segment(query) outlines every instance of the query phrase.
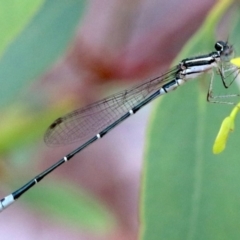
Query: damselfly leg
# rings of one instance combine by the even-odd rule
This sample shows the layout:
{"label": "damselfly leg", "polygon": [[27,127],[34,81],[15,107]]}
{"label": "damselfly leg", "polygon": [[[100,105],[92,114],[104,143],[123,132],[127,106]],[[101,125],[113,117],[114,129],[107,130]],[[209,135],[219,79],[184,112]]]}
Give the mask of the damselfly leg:
{"label": "damselfly leg", "polygon": [[[232,85],[233,81],[234,83],[239,75],[239,73],[240,69],[237,67],[231,64],[227,63],[228,64],[224,66],[221,64],[216,70],[217,75],[219,75],[223,84],[224,88],[228,88]],[[234,97],[239,97],[240,95],[240,94],[230,94],[218,95],[214,96],[213,91],[213,83],[215,79],[214,74],[215,74],[214,70],[212,70],[210,83],[209,85],[207,97],[207,101],[211,103],[216,103],[233,105],[237,103],[235,102],[225,100],[226,99]]]}

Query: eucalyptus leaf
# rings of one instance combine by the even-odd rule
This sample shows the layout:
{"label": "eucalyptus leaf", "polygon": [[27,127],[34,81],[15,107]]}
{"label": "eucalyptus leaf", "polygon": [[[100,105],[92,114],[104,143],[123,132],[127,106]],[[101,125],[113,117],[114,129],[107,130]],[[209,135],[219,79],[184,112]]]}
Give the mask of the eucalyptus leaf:
{"label": "eucalyptus leaf", "polygon": [[56,183],[51,182],[43,187],[38,187],[37,189],[33,189],[23,198],[25,198],[24,202],[28,204],[28,208],[32,206],[33,209],[37,209],[41,213],[43,213],[54,220],[65,225],[66,224],[73,227],[79,228],[80,226],[84,228],[92,231],[96,233],[103,233],[108,231],[115,226],[115,221],[113,217],[107,209],[101,204],[99,200],[90,197],[81,189],[73,187],[71,183],[67,183],[66,178],[64,182],[60,182]]}
{"label": "eucalyptus leaf", "polygon": [[[49,69],[51,65],[63,52],[66,48],[68,44],[72,39],[76,28],[82,15],[86,1],[82,0],[58,1],[46,0],[34,15],[25,26],[25,27],[11,42],[6,50],[5,50],[0,62],[0,76],[1,82],[0,95],[1,97],[0,106],[4,106],[11,100],[13,100],[17,93],[28,83],[36,79],[40,74]],[[18,3],[20,6],[21,2]]]}
{"label": "eucalyptus leaf", "polygon": [[[220,155],[213,155],[212,150],[213,143],[223,118],[229,114],[231,107],[223,105],[211,104],[206,102],[207,87],[205,78],[211,79],[208,75],[203,79],[195,80],[186,84],[173,93],[164,96],[156,103],[151,120],[147,137],[143,186],[141,211],[142,221],[141,239],[152,239],[179,239],[239,239],[240,233],[239,223],[240,219],[239,213],[240,209],[240,176],[238,172],[240,168],[238,140],[240,135],[240,129],[236,129],[229,142],[226,150]],[[212,41],[212,35],[203,34],[209,31],[209,21],[215,24],[210,24],[213,32],[216,24],[224,12],[219,10],[219,4],[214,8],[218,13],[209,17],[203,26],[184,49],[182,53],[186,54],[194,51],[197,53],[202,46],[201,43]],[[225,89],[221,86],[221,80],[216,76],[216,92],[221,91],[227,94]],[[234,86],[228,90],[236,93]],[[188,57],[181,54],[180,58]]]}

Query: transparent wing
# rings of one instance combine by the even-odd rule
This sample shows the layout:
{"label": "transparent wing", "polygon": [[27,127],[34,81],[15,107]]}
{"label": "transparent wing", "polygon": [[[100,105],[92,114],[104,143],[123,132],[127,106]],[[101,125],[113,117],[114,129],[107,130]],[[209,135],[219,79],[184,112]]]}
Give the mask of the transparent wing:
{"label": "transparent wing", "polygon": [[121,92],[87,106],[74,111],[64,116],[57,119],[50,125],[45,134],[44,140],[47,145],[58,145],[71,143],[78,141],[80,144],[85,142],[118,119],[135,106],[147,98],[161,87],[165,83],[175,78],[176,72],[178,71],[178,67],[176,67],[171,70],[163,75],[159,76],[133,88]]}

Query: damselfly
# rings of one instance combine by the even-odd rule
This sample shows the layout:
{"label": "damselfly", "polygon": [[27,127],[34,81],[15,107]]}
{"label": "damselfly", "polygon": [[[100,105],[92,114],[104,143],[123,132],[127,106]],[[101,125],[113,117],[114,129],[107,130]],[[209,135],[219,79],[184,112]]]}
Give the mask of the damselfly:
{"label": "damselfly", "polygon": [[[230,63],[233,53],[232,46],[226,42],[218,41],[215,45],[215,51],[208,54],[185,59],[166,73],[158,77],[152,79],[133,88],[126,90],[102,100],[72,112],[64,116],[59,118],[52,123],[46,132],[44,140],[49,145],[57,145],[80,141],[80,146],[61,159],[53,165],[38,175],[13,193],[0,200],[0,211],[6,208],[22,195],[34,186],[38,182],[54,170],[64,163],[68,161],[76,154],[92,143],[101,138],[116,126],[157,97],[167,93],[175,89],[189,80],[197,77],[207,72],[211,72],[212,75],[207,97],[208,101],[215,102],[219,102],[212,95],[213,76],[214,70],[220,75],[223,84],[225,88],[229,87],[236,77],[239,70]],[[227,76],[231,76],[234,75],[228,84],[225,80]],[[227,95],[231,97],[236,95]]]}

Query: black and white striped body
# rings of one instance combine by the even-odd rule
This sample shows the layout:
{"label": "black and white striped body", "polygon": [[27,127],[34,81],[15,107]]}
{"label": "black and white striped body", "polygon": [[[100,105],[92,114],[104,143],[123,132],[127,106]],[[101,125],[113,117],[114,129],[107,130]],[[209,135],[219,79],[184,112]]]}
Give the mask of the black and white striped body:
{"label": "black and white striped body", "polygon": [[[93,104],[87,107],[73,112],[63,117],[59,118],[52,124],[50,126],[45,136],[45,141],[47,142],[51,140],[54,144],[63,143],[68,140],[64,135],[64,127],[68,131],[66,134],[78,132],[80,136],[81,124],[79,127],[77,122],[75,126],[71,128],[71,121],[76,120],[85,119],[85,124],[87,124],[90,119],[92,122],[91,115],[104,113],[100,117],[105,121],[100,128],[95,127],[98,131],[96,132],[86,141],[79,147],[64,157],[52,166],[31,180],[26,184],[11,194],[0,200],[0,211],[6,208],[10,205],[24,193],[34,186],[38,182],[42,180],[46,176],[61,165],[69,160],[86,147],[102,137],[119,124],[130,116],[136,113],[140,109],[157,97],[172,91],[189,80],[197,77],[212,70],[213,68],[218,67],[218,63],[224,60],[228,61],[232,53],[232,47],[225,42],[220,41],[215,44],[216,51],[209,54],[182,60],[172,71],[157,78],[151,80],[134,88]],[[116,111],[112,121],[108,121],[109,110]],[[88,114],[89,109],[96,112],[88,115]],[[56,136],[60,137],[60,141],[56,140]],[[109,105],[109,109],[105,108]],[[120,116],[116,114],[120,112]],[[76,139],[79,137],[76,134]],[[61,130],[59,134],[59,129]]]}
{"label": "black and white striped body", "polygon": [[179,65],[179,70],[176,74],[176,78],[170,82],[169,82],[162,86],[163,87],[159,90],[161,94],[159,95],[162,95],[176,89],[179,86],[183,84],[189,80],[194,79],[207,72],[212,71],[212,69],[217,67],[220,60],[221,53],[220,53],[216,51],[209,54],[191,58],[183,59]]}

